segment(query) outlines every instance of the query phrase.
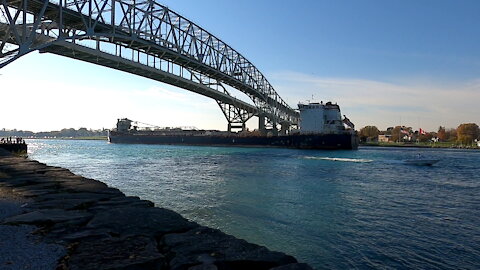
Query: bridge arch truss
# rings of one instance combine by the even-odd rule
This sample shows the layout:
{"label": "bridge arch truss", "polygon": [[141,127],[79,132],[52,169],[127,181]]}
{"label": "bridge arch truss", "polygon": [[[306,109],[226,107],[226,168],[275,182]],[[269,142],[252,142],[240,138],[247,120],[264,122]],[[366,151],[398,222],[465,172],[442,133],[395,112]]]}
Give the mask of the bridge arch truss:
{"label": "bridge arch truss", "polygon": [[[245,128],[245,122],[253,116],[258,116],[261,129],[266,125],[275,129],[280,125],[285,128],[298,125],[298,113],[283,100],[262,73],[249,61],[234,49],[193,22],[153,0],[0,0],[0,69],[18,58],[35,50],[69,57],[112,68],[160,81],[198,93],[216,100],[229,123],[229,127]],[[226,88],[226,85],[241,91],[251,99],[253,105],[232,96]]]}

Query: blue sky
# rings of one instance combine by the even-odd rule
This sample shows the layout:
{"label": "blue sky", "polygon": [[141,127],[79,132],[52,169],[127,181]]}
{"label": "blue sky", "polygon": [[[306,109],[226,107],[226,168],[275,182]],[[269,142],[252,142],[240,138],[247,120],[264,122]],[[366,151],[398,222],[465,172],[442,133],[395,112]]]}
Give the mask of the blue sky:
{"label": "blue sky", "polygon": [[[343,111],[358,126],[375,125],[382,129],[399,124],[435,131],[439,126],[455,127],[464,122],[480,122],[480,32],[480,1],[443,1],[439,0],[399,1],[277,1],[165,0],[160,2],[205,28],[241,53],[261,70],[284,99],[293,107],[297,102],[312,99],[338,102]],[[220,110],[214,101],[155,81],[73,60],[50,55],[32,53],[0,70],[1,95],[12,100],[21,93],[25,106],[15,119],[0,120],[0,127],[36,130],[51,130],[65,127],[110,128],[115,124],[116,118],[125,117],[162,126],[196,126],[200,128],[226,129],[226,123]],[[0,106],[0,115],[15,114],[19,104]],[[253,120],[249,126],[254,129],[257,124]]]}

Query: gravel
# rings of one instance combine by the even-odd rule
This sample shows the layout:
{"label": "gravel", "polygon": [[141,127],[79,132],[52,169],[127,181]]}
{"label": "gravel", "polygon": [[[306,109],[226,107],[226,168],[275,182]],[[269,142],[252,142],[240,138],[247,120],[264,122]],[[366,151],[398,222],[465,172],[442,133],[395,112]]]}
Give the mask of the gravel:
{"label": "gravel", "polygon": [[[29,226],[25,225],[17,226],[0,225],[0,269],[5,270],[26,270],[24,269],[46,270],[55,269],[58,261],[62,257],[67,253],[63,246],[42,242],[41,238],[31,234],[36,230],[36,226]],[[23,202],[4,198],[0,198],[0,221],[7,217],[22,213],[21,206]]]}

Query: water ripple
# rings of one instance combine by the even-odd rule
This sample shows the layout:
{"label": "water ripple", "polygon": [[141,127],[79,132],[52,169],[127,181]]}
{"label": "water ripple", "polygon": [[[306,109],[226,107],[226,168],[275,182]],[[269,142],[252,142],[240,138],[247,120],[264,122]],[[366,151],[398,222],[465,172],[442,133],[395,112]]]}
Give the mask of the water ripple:
{"label": "water ripple", "polygon": [[[173,209],[198,222],[273,249],[289,253],[319,269],[480,269],[480,168],[480,152],[444,149],[412,149],[362,148],[357,151],[310,151],[282,149],[200,147],[127,145],[108,144],[104,142],[37,140],[30,142],[30,157],[50,165],[66,167],[79,174],[101,180],[130,194],[154,201],[156,205]],[[419,153],[426,157],[441,160],[432,167],[407,166],[401,162]]]}

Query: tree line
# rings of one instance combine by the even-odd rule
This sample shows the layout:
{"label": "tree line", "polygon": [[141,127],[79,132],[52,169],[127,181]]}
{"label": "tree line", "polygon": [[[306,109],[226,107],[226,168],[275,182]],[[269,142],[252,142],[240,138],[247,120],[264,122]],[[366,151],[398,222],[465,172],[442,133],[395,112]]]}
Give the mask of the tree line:
{"label": "tree line", "polygon": [[405,141],[405,139],[412,141],[427,142],[431,141],[446,142],[459,143],[467,145],[472,144],[480,139],[480,129],[478,125],[474,123],[464,123],[455,128],[447,129],[441,125],[436,132],[428,132],[421,129],[417,130],[413,130],[412,127],[400,126],[390,127],[383,131],[381,131],[375,126],[366,126],[360,129],[359,134],[360,139],[362,142],[377,141],[379,135],[384,135],[389,138],[389,141],[397,142],[398,141]]}
{"label": "tree line", "polygon": [[73,129],[75,128],[66,128],[59,131],[37,132],[19,130],[13,129],[15,130],[8,130],[4,129],[0,130],[0,137],[12,137],[33,138],[66,138],[89,137],[107,136],[107,130],[104,129],[100,130],[93,130],[85,128]]}

